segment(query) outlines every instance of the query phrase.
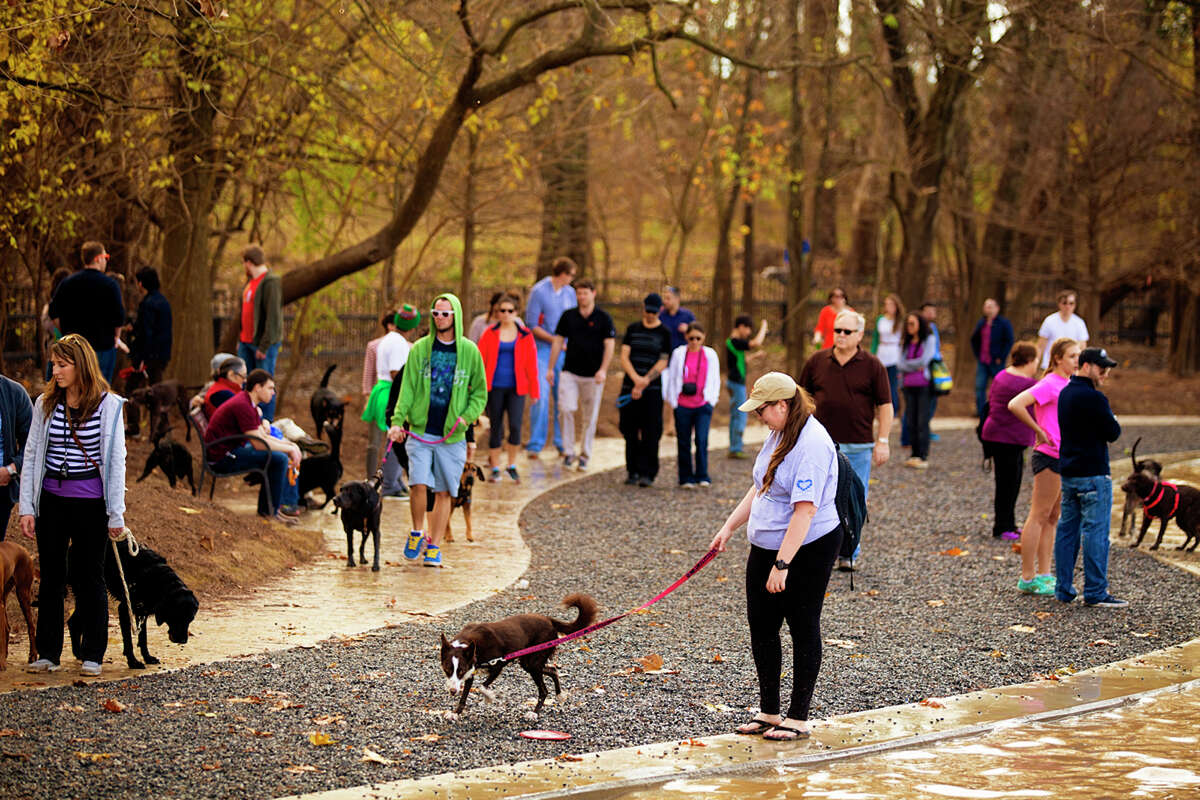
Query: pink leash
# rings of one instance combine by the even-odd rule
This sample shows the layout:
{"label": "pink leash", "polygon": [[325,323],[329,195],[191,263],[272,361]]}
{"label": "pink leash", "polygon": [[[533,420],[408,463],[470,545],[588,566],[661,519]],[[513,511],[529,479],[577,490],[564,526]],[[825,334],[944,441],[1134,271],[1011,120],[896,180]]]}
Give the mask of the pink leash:
{"label": "pink leash", "polygon": [[716,557],[718,551],[713,547],[701,559],[682,576],[665,589],[644,604],[618,615],[551,641],[525,648],[486,662],[480,666],[487,666],[504,661],[511,661],[526,655],[555,647],[575,639],[585,636],[616,622],[628,616],[646,609],[658,602],[673,592],[690,579]]}

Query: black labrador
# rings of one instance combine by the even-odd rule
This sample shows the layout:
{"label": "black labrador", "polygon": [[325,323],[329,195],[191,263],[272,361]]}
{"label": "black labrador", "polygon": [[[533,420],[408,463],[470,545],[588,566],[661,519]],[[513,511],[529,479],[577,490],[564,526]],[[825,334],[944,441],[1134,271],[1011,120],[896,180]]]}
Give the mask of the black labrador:
{"label": "black labrador", "polygon": [[357,529],[362,532],[362,536],[359,549],[359,563],[366,565],[365,546],[368,534],[373,538],[374,552],[372,571],[380,571],[380,528],[382,505],[377,486],[373,482],[355,481],[343,485],[332,502],[341,513],[341,519],[347,539],[347,567],[356,567],[353,543],[354,533]]}
{"label": "black labrador", "polygon": [[171,488],[175,487],[176,481],[186,479],[194,495],[195,492],[194,475],[192,458],[187,448],[165,436],[158,440],[154,448],[147,457],[143,473],[136,481],[140,482],[150,475],[154,468],[161,468],[167,478]]}
{"label": "black labrador", "polygon": [[329,379],[337,364],[331,364],[326,370],[318,388],[314,390],[310,398],[310,409],[319,440],[328,423],[336,426],[340,433],[344,419],[345,401],[328,388]]}
{"label": "black labrador", "polygon": [[[337,494],[337,485],[344,471],[340,458],[340,448],[342,437],[342,430],[339,426],[327,421],[324,426],[329,435],[330,443],[329,452],[321,455],[310,455],[302,460],[297,480],[298,495],[308,508],[324,508]],[[306,499],[307,494],[315,489],[321,489],[324,494],[324,500],[318,505]]]}

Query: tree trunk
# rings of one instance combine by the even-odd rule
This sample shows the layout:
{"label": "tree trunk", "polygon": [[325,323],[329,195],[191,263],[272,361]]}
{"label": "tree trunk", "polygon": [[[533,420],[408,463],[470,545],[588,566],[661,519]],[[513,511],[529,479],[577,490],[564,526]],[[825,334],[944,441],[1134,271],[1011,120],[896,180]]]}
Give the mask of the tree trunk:
{"label": "tree trunk", "polygon": [[[832,149],[833,134],[836,123],[834,111],[834,82],[835,68],[826,64],[809,84],[810,100],[808,108],[811,119],[808,129],[819,135],[819,150],[816,154],[812,198],[813,206],[812,251],[814,256],[835,257],[837,253],[837,188],[833,177],[834,169]],[[826,0],[807,0],[805,11],[805,29],[812,58],[830,62],[838,56],[835,50],[837,5]]]}
{"label": "tree trunk", "polygon": [[790,71],[789,104],[789,145],[788,158],[789,174],[786,234],[790,265],[788,280],[788,300],[783,332],[786,344],[786,366],[791,375],[798,377],[803,366],[808,327],[807,306],[810,279],[807,259],[803,252],[804,230],[804,188],[800,178],[804,169],[804,108],[802,98],[800,62],[802,58],[801,38],[799,24],[801,0],[789,0],[788,9],[789,22],[790,56],[795,65]]}
{"label": "tree trunk", "polygon": [[[198,40],[206,22],[195,5],[182,4],[174,20],[178,46],[178,74],[170,78],[175,110],[170,122],[167,146],[177,172],[177,180],[167,192],[162,214],[163,226],[162,258],[164,271],[163,290],[173,308],[172,373],[186,385],[200,385],[207,378],[214,340],[209,253],[211,213],[215,204],[215,176],[217,156],[214,146],[215,106],[213,99],[220,91],[223,72],[213,68],[211,57]],[[189,85],[207,84],[208,91],[195,91]]]}
{"label": "tree trunk", "polygon": [[478,168],[477,156],[479,140],[479,134],[477,130],[468,131],[467,142],[467,158],[464,194],[463,249],[459,294],[460,300],[464,303],[468,303],[472,285],[474,266],[475,244],[477,224],[477,212],[476,187]]}
{"label": "tree trunk", "polygon": [[581,274],[590,272],[590,236],[588,206],[588,184],[589,148],[587,126],[587,110],[591,104],[588,87],[579,80],[561,101],[550,104],[541,126],[543,134],[539,167],[544,189],[541,240],[537,262],[536,279],[549,275],[554,260],[561,256],[569,256],[578,266]]}
{"label": "tree trunk", "polygon": [[756,268],[755,257],[755,210],[753,198],[747,198],[744,203],[743,210],[743,221],[745,232],[743,238],[743,268],[741,313],[755,316],[755,272]]}
{"label": "tree trunk", "polygon": [[1189,226],[1187,233],[1189,240],[1179,280],[1173,295],[1171,347],[1169,355],[1169,366],[1172,373],[1178,376],[1189,376],[1200,371],[1200,287],[1197,283],[1197,275],[1200,271],[1196,255],[1200,242],[1200,138],[1200,8],[1194,2],[1191,6],[1192,46],[1191,60],[1193,73],[1192,104],[1190,178],[1188,182]]}

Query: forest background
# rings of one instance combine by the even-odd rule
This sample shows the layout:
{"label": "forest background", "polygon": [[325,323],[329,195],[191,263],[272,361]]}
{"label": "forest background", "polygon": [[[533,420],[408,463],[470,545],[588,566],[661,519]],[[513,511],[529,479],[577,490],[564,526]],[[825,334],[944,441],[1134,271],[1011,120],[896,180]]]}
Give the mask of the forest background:
{"label": "forest background", "polygon": [[384,308],[455,289],[478,311],[481,296],[504,286],[527,289],[557,255],[570,255],[600,287],[602,301],[629,301],[631,318],[644,291],[677,284],[718,341],[737,313],[765,314],[783,334],[783,364],[798,371],[815,312],[830,287],[841,284],[870,320],[889,291],[911,308],[930,298],[943,306],[964,384],[973,372],[967,341],[985,296],[1000,298],[1020,333],[1031,334],[1059,288],[1074,288],[1096,341],[1157,344],[1163,366],[1180,376],[1200,372],[1200,2],[1193,0],[427,0],[43,0],[0,3],[0,285],[0,338],[7,361],[41,361],[38,316],[56,268],[77,268],[80,243],[97,238],[110,248],[109,272],[126,277],[128,308],[137,307],[132,275],[144,263],[158,267],[175,313],[174,376],[200,384],[243,284],[239,250],[249,242],[264,242],[293,318],[284,353],[319,354],[331,332],[350,333],[360,351]]}

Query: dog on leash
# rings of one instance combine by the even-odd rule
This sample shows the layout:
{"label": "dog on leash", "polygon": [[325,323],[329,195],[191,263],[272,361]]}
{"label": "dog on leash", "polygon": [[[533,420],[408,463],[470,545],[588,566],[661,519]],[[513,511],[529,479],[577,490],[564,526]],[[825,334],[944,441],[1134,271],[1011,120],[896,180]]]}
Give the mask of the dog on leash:
{"label": "dog on leash", "polygon": [[1176,550],[1184,550],[1191,541],[1190,551],[1194,551],[1200,542],[1200,490],[1192,487],[1159,480],[1137,471],[1123,483],[1122,490],[1133,492],[1140,498],[1143,508],[1143,519],[1138,537],[1130,546],[1137,549],[1154,519],[1161,520],[1160,531],[1150,550],[1157,550],[1161,544],[1168,521],[1173,518],[1186,536],[1184,541]]}
{"label": "dog on leash", "polygon": [[195,493],[194,475],[192,457],[186,447],[174,441],[168,436],[164,436],[157,441],[154,448],[147,457],[143,473],[136,481],[140,482],[150,475],[155,467],[161,468],[167,478],[171,488],[175,487],[177,480],[186,479],[193,493]]}
{"label": "dog on leash", "polygon": [[[450,514],[447,518],[443,540],[445,542],[454,542],[450,522],[454,509],[461,508],[464,518],[466,538],[468,542],[474,542],[471,520],[471,509],[473,488],[477,478],[481,483],[485,478],[483,471],[479,466],[467,460],[464,466],[456,496],[451,498],[451,507]],[[427,491],[427,513],[431,513],[434,507],[435,493]]]}
{"label": "dog on leash", "polygon": [[365,481],[353,481],[342,486],[331,502],[340,513],[347,540],[347,567],[356,567],[353,543],[354,533],[357,529],[362,532],[359,550],[359,563],[366,565],[365,549],[368,533],[373,537],[374,553],[372,571],[380,571],[380,529],[382,505],[377,484]]}
{"label": "dog on leash", "polygon": [[[147,407],[150,440],[156,442],[165,435],[169,429],[169,411],[172,406],[177,407],[186,424],[188,413],[188,403],[187,392],[179,380],[167,380],[147,387],[138,389],[130,394],[130,400]],[[190,426],[186,433],[186,441],[190,441]]]}
{"label": "dog on leash", "polygon": [[[1123,509],[1121,526],[1118,533],[1119,539],[1132,534],[1135,522],[1136,510],[1142,506],[1141,501],[1135,492],[1125,490],[1125,501]],[[1134,473],[1144,473],[1154,479],[1159,479],[1162,471],[1162,465],[1154,459],[1145,459],[1139,462],[1136,458],[1136,450],[1141,440],[1140,436],[1134,443],[1131,453],[1131,458]]]}
{"label": "dog on leash", "polygon": [[35,637],[35,626],[32,616],[32,586],[34,574],[31,557],[27,551],[17,543],[0,541],[0,671],[6,670],[8,657],[10,625],[7,613],[7,602],[9,593],[15,591],[26,624],[29,641],[29,664],[37,660]]}
{"label": "dog on leash", "polygon": [[[441,664],[446,677],[446,687],[451,695],[459,695],[458,707],[447,715],[450,720],[458,719],[465,707],[477,670],[487,672],[481,690],[489,701],[495,698],[489,687],[499,676],[507,662],[487,663],[509,653],[535,645],[554,641],[561,635],[573,633],[592,624],[597,614],[597,603],[587,594],[577,593],[564,597],[563,606],[576,608],[578,613],[574,622],[563,622],[543,614],[525,614],[508,617],[492,623],[469,623],[449,641],[441,633]],[[557,697],[562,698],[562,691],[557,667],[548,663],[556,648],[550,647],[516,659],[538,687],[538,699],[535,708],[525,716],[537,720],[548,695],[545,679],[547,675],[552,679]]]}
{"label": "dog on leash", "polygon": [[344,419],[345,401],[328,388],[329,379],[337,364],[331,364],[326,370],[318,388],[314,390],[310,398],[310,410],[319,440],[328,423],[334,425],[340,433]]}
{"label": "dog on leash", "polygon": [[[157,625],[167,624],[169,641],[178,644],[186,644],[189,637],[189,628],[199,609],[199,604],[194,594],[168,565],[163,557],[145,545],[141,545],[137,556],[130,555],[126,542],[116,546],[133,608],[129,607],[116,561],[110,553],[105,560],[104,572],[107,590],[118,602],[118,616],[124,644],[123,650],[129,669],[144,669],[146,665],[161,663],[149,653],[147,646],[147,620],[153,614]],[[67,622],[73,651],[79,658],[80,637],[73,612]],[[135,618],[140,627],[137,643],[144,661],[139,661],[135,654],[132,636],[132,625]]]}
{"label": "dog on leash", "polygon": [[[310,455],[301,461],[297,481],[298,495],[308,508],[324,508],[337,494],[337,484],[343,474],[343,466],[340,460],[340,447],[342,439],[342,428],[327,420],[325,426],[329,436],[330,445],[329,452],[321,455]],[[315,489],[321,489],[324,494],[324,500],[318,505],[306,499],[307,494]]]}

